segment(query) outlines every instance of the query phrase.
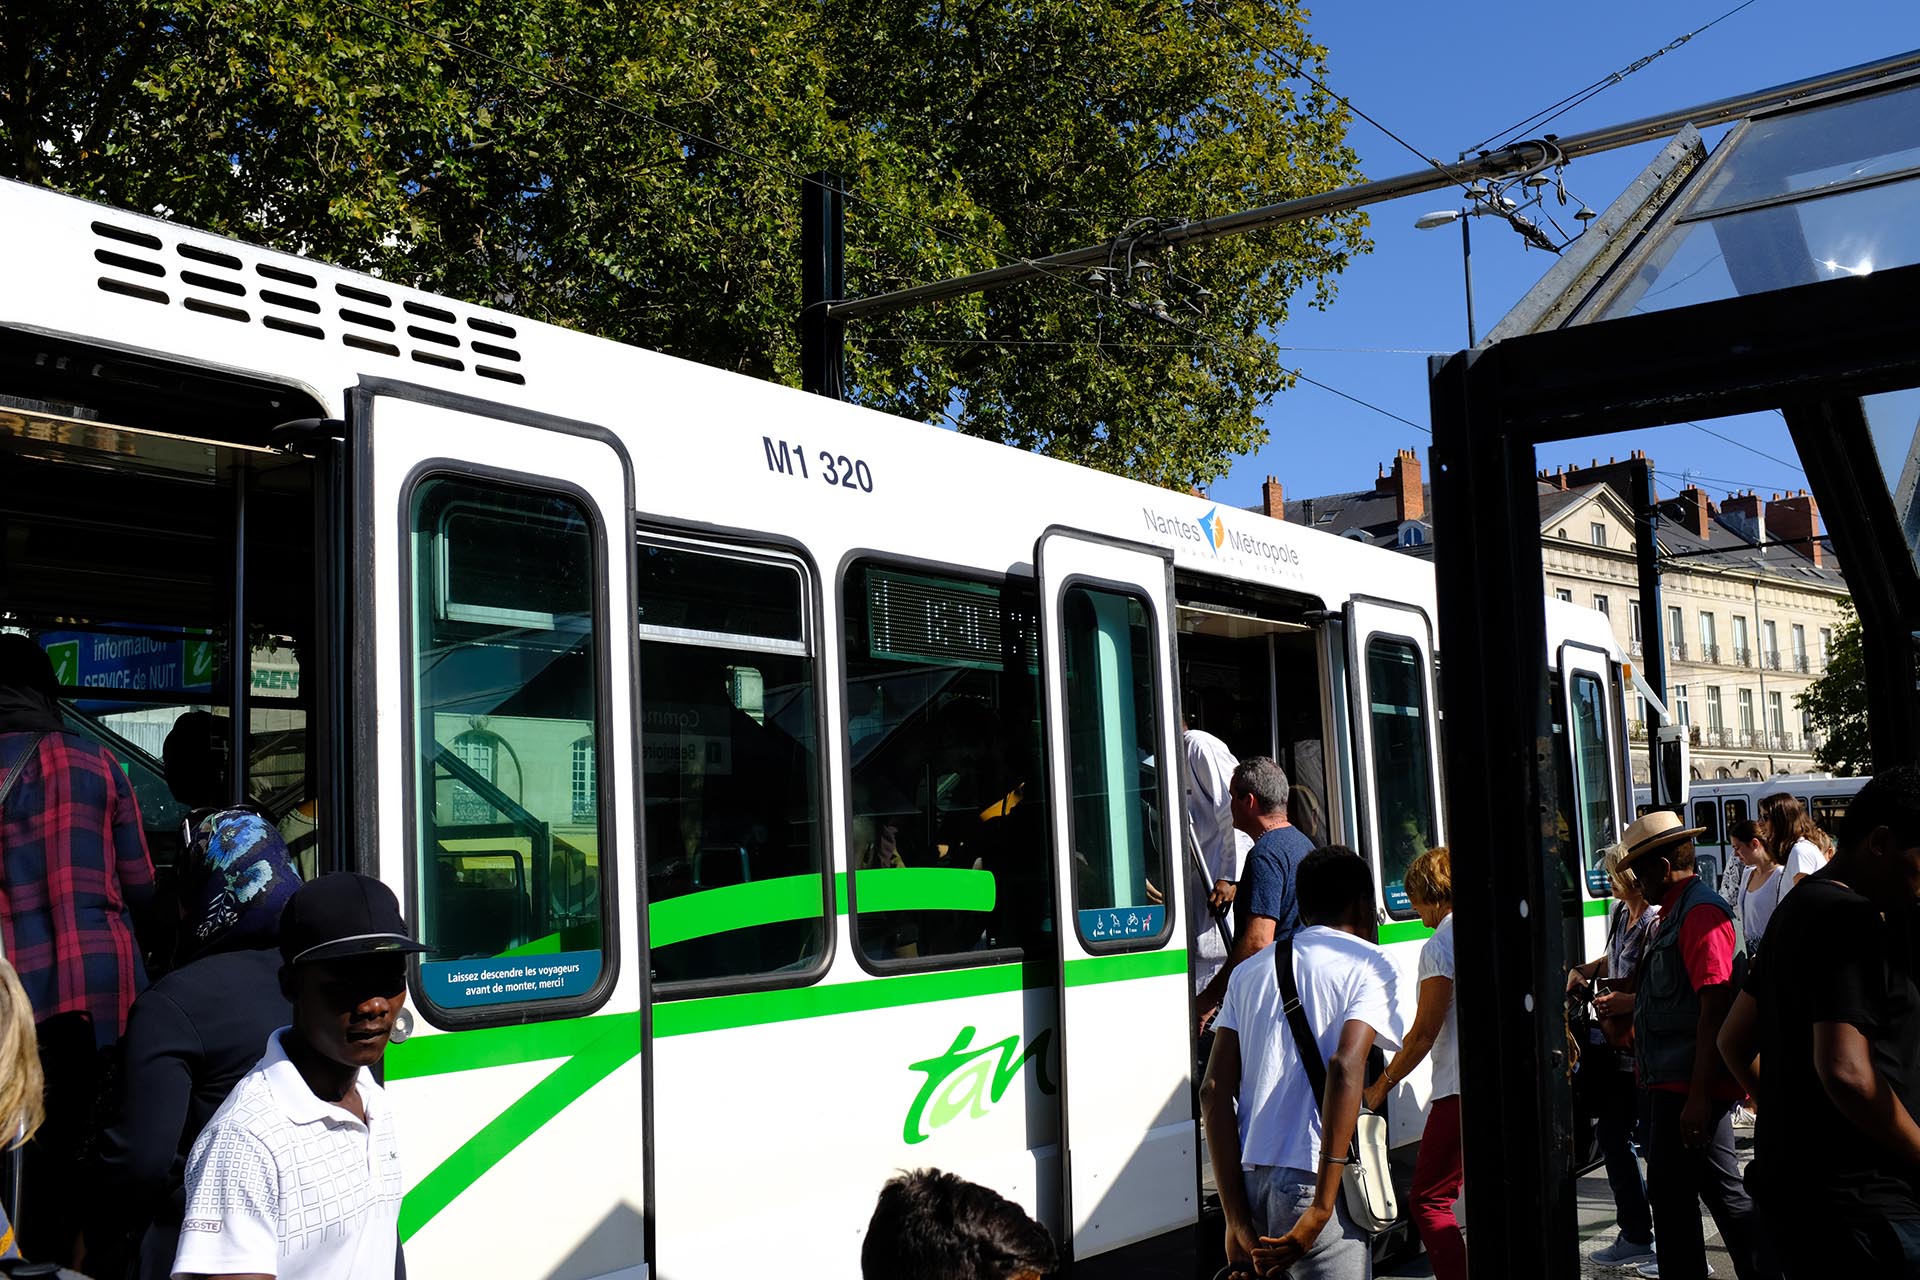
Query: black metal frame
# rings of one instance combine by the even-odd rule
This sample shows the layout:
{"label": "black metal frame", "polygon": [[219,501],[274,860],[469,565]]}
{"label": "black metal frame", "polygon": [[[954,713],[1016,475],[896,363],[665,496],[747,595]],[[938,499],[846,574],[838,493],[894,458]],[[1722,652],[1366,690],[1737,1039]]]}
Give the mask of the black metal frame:
{"label": "black metal frame", "polygon": [[1913,640],[1920,627],[1920,578],[1901,531],[1858,397],[1920,384],[1920,265],[1516,338],[1434,361],[1431,391],[1441,648],[1447,656],[1447,786],[1455,876],[1466,1173],[1477,1192],[1469,1201],[1475,1277],[1578,1275],[1572,1174],[1564,1155],[1571,1138],[1561,992],[1566,962],[1557,926],[1560,893],[1545,852],[1554,812],[1534,451],[1538,443],[1775,408],[1783,412],[1842,561],[1862,623],[1876,767],[1914,759],[1920,747]]}

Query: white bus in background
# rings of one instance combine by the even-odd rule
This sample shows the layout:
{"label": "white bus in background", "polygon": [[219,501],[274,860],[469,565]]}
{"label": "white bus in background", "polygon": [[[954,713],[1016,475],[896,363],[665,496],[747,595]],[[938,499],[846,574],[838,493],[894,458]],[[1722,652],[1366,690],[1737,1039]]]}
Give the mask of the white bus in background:
{"label": "white bus in background", "polygon": [[[1842,777],[1819,772],[1803,774],[1780,774],[1766,780],[1721,780],[1692,782],[1689,792],[1688,825],[1704,829],[1694,842],[1702,873],[1717,885],[1736,861],[1729,829],[1743,820],[1760,820],[1760,800],[1783,792],[1795,795],[1815,824],[1831,837],[1837,837],[1847,806],[1869,779],[1865,776]],[[1634,789],[1636,815],[1645,813],[1652,804],[1648,788]]]}
{"label": "white bus in background", "polygon": [[[990,1185],[1042,1218],[1086,1275],[1133,1275],[1153,1251],[1193,1249],[1201,1201],[1179,778],[1181,701],[1239,754],[1272,753],[1295,781],[1294,820],[1318,842],[1351,844],[1377,871],[1382,939],[1411,981],[1422,929],[1401,887],[1410,858],[1444,839],[1430,565],[1305,528],[14,183],[0,183],[0,454],[6,578],[0,623],[57,643],[74,722],[126,758],[163,868],[179,813],[152,754],[108,724],[117,715],[150,746],[179,713],[213,711],[232,746],[231,788],[296,829],[315,869],[359,868],[392,884],[430,950],[411,970],[407,1035],[387,1055],[408,1187],[401,1228],[412,1276],[732,1278],[770,1264],[793,1276],[852,1276],[877,1188],[898,1168],[934,1164]],[[1598,850],[1617,837],[1629,799],[1622,660],[1600,615],[1547,602],[1562,805],[1557,831],[1570,956],[1596,952],[1607,895]],[[1392,1099],[1393,1141],[1408,1154],[1422,1126],[1424,1071]]]}

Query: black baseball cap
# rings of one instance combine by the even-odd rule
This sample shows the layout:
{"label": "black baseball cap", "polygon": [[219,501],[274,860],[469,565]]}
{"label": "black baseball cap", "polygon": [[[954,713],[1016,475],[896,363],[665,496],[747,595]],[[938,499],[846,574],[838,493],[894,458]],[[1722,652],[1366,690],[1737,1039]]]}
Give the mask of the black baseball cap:
{"label": "black baseball cap", "polygon": [[428,948],[410,937],[395,895],[383,882],[357,873],[344,872],[325,875],[303,884],[287,902],[280,920],[280,946],[285,963],[294,964],[389,952],[422,952]]}

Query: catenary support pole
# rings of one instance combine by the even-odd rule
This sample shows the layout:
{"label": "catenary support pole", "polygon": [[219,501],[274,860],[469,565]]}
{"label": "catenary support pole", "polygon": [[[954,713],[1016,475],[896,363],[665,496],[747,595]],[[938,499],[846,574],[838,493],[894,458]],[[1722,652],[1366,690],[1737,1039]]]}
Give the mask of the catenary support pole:
{"label": "catenary support pole", "polygon": [[808,175],[802,181],[802,308],[800,318],[802,389],[834,399],[844,399],[844,320],[833,315],[828,305],[840,299],[844,290],[844,218],[846,181],[843,175],[822,172]]}

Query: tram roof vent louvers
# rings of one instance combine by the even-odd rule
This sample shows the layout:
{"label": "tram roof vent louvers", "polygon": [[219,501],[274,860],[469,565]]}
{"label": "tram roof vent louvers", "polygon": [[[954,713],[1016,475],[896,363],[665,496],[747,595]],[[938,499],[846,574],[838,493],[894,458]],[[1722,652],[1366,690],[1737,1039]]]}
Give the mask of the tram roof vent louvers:
{"label": "tram roof vent louvers", "polygon": [[[468,372],[482,379],[525,385],[521,351],[506,343],[518,336],[514,326],[481,315],[463,314],[458,304],[405,299],[361,283],[334,282],[331,299],[323,293],[319,275],[266,261],[249,261],[245,246],[212,247],[184,240],[173,242],[171,259],[161,237],[145,230],[98,219],[90,225],[100,242],[94,250],[98,289],[116,296],[161,305],[179,304],[189,311],[241,323],[252,323],[293,340],[326,340],[330,327],[348,347],[451,372]],[[240,298],[259,304],[255,307],[241,306]]]}

